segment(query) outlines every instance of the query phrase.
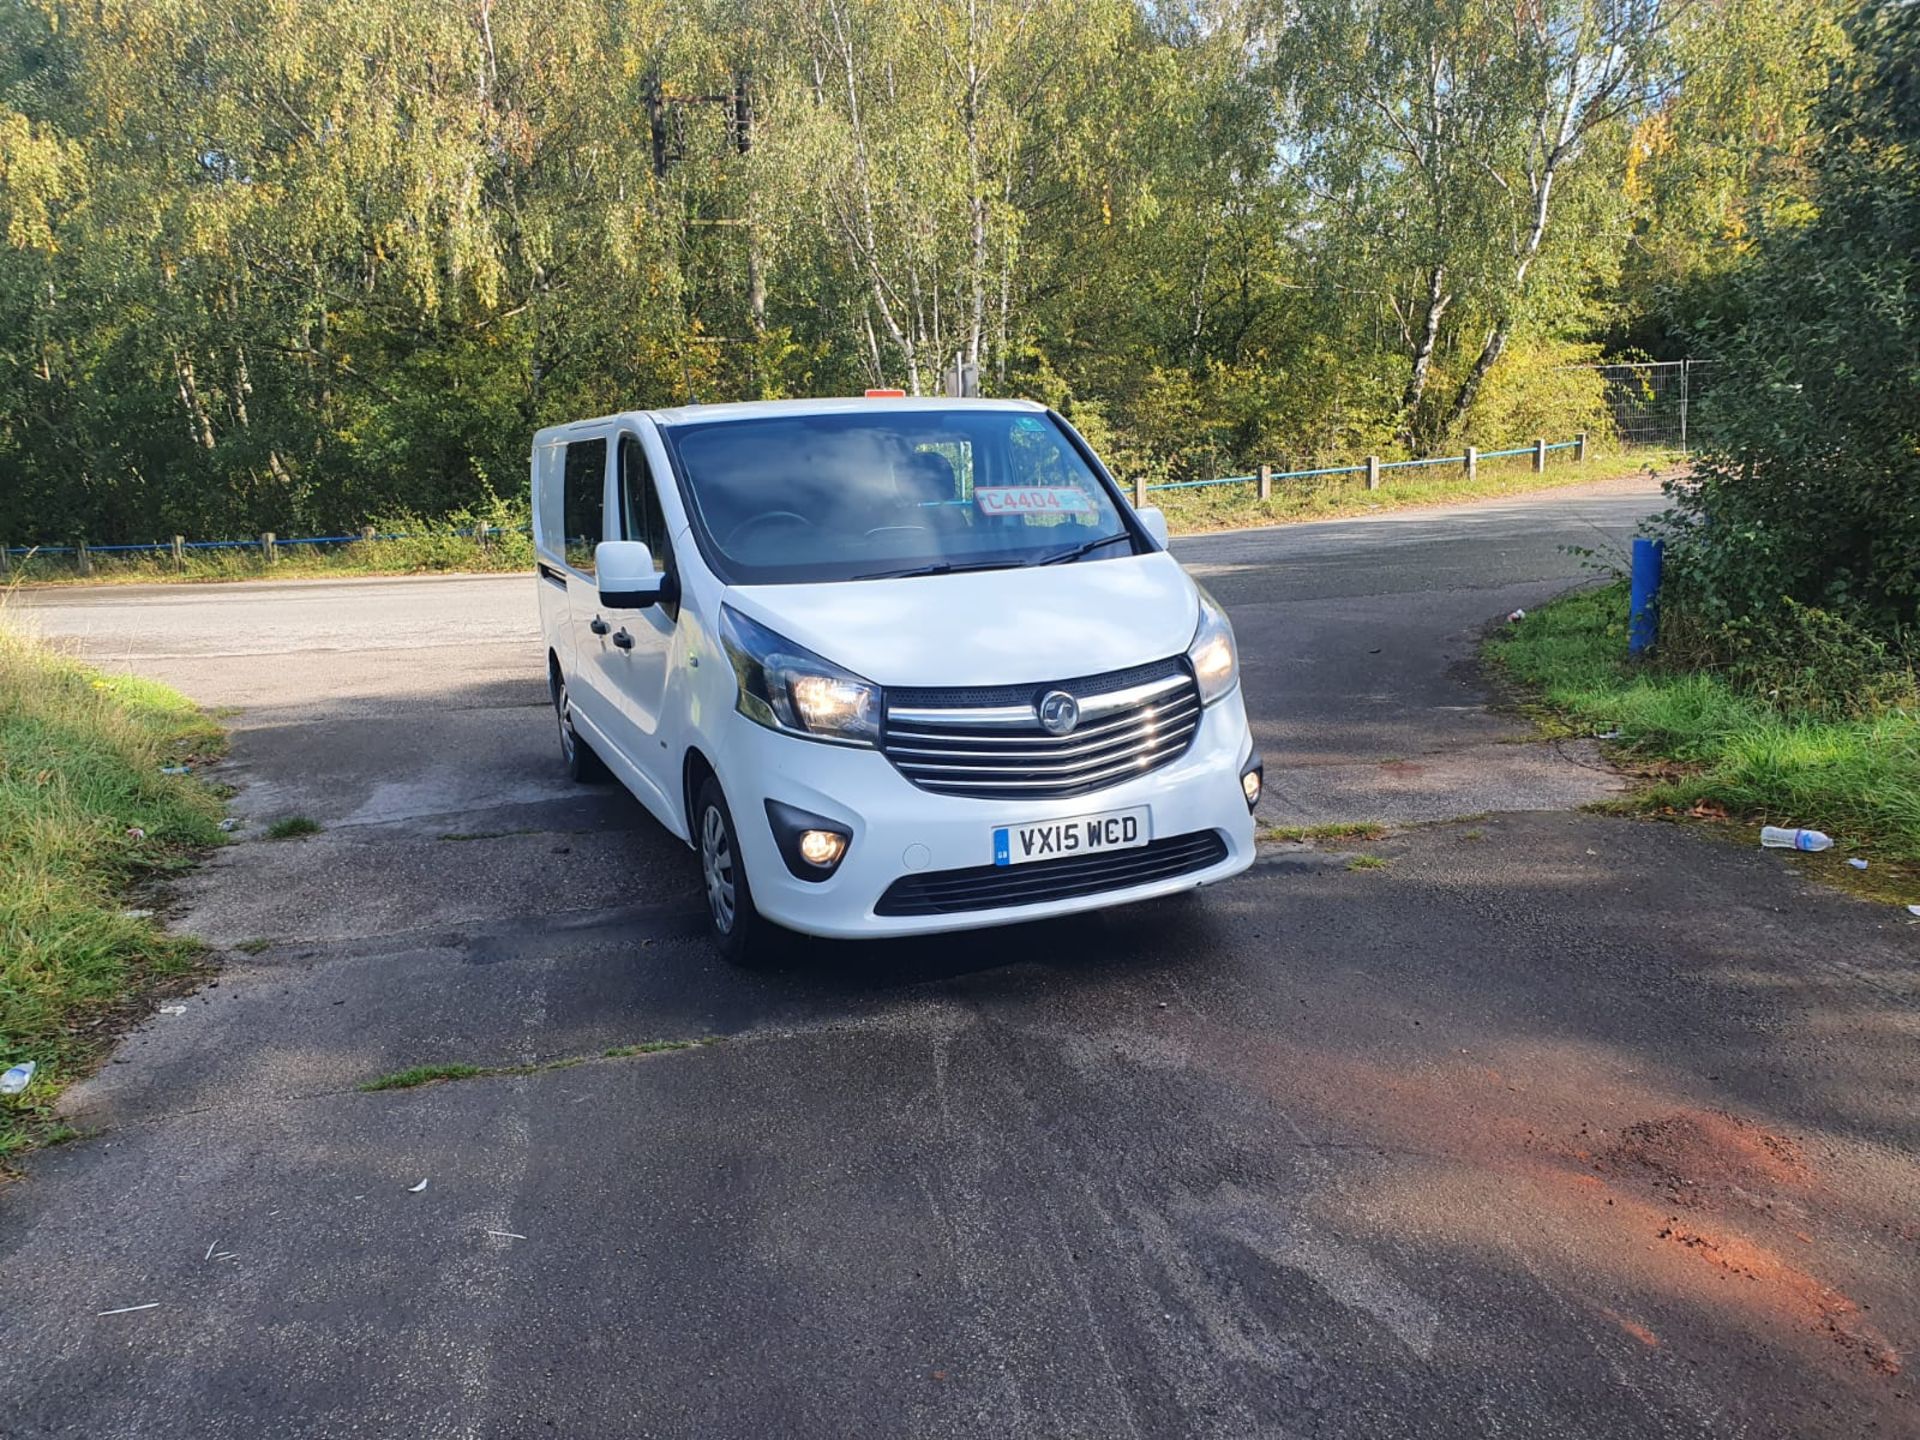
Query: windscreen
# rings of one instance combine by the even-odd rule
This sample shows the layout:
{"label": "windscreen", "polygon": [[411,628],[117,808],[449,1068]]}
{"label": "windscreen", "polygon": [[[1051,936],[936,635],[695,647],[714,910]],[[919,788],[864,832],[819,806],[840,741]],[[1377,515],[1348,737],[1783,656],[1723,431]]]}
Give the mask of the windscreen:
{"label": "windscreen", "polygon": [[665,428],[708,559],[726,581],[744,584],[851,580],[1111,558],[1132,553],[1133,536],[1109,491],[1060,428],[1046,415],[1004,411],[903,409],[691,423]]}

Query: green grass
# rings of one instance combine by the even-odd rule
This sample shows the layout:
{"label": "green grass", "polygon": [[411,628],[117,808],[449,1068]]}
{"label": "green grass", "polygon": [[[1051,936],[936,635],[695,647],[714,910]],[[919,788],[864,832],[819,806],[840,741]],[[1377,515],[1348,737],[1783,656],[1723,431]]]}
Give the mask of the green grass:
{"label": "green grass", "polygon": [[322,829],[319,823],[306,816],[293,816],[283,818],[270,824],[265,831],[265,837],[270,840],[282,840],[301,837],[317,833]]}
{"label": "green grass", "polygon": [[1467,482],[1462,467],[1449,465],[1383,471],[1379,490],[1366,491],[1363,476],[1327,477],[1307,481],[1275,482],[1270,500],[1261,503],[1254,483],[1147,492],[1147,504],[1160,506],[1176,534],[1304,521],[1502,496],[1640,474],[1671,464],[1673,457],[1664,452],[1590,454],[1585,464],[1576,464],[1567,451],[1550,452],[1545,472],[1533,474],[1529,456],[1480,462],[1474,482]]}
{"label": "green grass", "polygon": [[544,1061],[498,1065],[480,1065],[463,1062],[416,1066],[383,1075],[361,1083],[356,1087],[366,1093],[417,1087],[451,1080],[523,1076],[568,1069],[597,1060],[618,1060],[699,1048],[719,1043],[719,1036],[707,1036],[693,1039],[656,1040],[606,1048],[596,1056],[574,1055]]}
{"label": "green grass", "polygon": [[161,775],[162,766],[197,763],[223,752],[222,729],[183,696],[154,682],[92,671],[0,626],[0,1067],[32,1059],[40,1067],[26,1093],[0,1099],[0,1159],[52,1134],[49,1104],[62,1086],[83,1072],[101,1048],[101,1021],[151,982],[190,970],[200,952],[196,943],[167,936],[151,918],[126,915],[133,888],[145,879],[186,868],[199,850],[220,843],[221,802],[197,778]]}
{"label": "green grass", "polygon": [[1627,598],[1624,583],[1556,599],[1490,641],[1491,657],[1536,696],[1549,722],[1567,733],[1593,735],[1619,731],[1618,754],[1640,764],[1650,780],[1635,802],[1653,808],[1719,807],[1739,821],[1811,827],[1831,834],[1842,854],[1871,854],[1896,862],[1920,862],[1920,715],[1899,709],[1868,718],[1831,720],[1784,713],[1711,673],[1667,671],[1655,665],[1629,663],[1626,655]]}
{"label": "green grass", "polygon": [[1268,828],[1265,839],[1298,843],[1323,841],[1352,840],[1376,841],[1386,838],[1390,832],[1385,823],[1372,821],[1326,823],[1302,826],[1276,826]]}
{"label": "green grass", "polygon": [[469,1078],[490,1073],[489,1068],[467,1063],[450,1063],[446,1064],[417,1066],[384,1075],[363,1083],[357,1087],[366,1092],[408,1088],[442,1081]]}
{"label": "green grass", "polygon": [[1347,862],[1346,868],[1353,872],[1384,870],[1390,867],[1391,862],[1383,857],[1370,854],[1361,854],[1353,857]]}

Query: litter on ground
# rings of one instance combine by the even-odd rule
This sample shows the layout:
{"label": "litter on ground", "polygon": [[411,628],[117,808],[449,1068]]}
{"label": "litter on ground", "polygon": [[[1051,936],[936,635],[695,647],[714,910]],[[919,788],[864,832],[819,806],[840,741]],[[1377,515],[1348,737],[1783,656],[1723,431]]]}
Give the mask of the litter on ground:
{"label": "litter on ground", "polygon": [[409,1193],[418,1193],[424,1191],[428,1185],[428,1178],[423,1178],[419,1183],[409,1188]]}
{"label": "litter on ground", "polygon": [[100,1312],[96,1314],[101,1317],[132,1313],[157,1308],[160,1302],[149,1302],[144,1304],[118,1308]]}

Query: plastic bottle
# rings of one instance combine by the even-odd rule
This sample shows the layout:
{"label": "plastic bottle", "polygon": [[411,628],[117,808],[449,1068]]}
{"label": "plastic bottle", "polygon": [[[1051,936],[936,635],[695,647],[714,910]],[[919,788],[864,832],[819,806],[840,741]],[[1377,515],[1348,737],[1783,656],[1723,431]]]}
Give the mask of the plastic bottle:
{"label": "plastic bottle", "polygon": [[1823,832],[1807,829],[1789,829],[1773,826],[1764,826],[1761,833],[1761,845],[1770,848],[1790,848],[1802,851],[1824,851],[1832,846],[1833,840]]}
{"label": "plastic bottle", "polygon": [[31,1080],[36,1068],[36,1062],[28,1061],[13,1066],[0,1075],[0,1094],[11,1095],[23,1092]]}

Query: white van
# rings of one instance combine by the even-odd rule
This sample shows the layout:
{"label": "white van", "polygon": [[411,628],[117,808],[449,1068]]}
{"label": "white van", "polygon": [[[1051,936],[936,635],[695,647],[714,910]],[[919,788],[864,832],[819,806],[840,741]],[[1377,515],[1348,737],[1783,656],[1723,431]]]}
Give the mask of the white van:
{"label": "white van", "polygon": [[539,431],[531,454],[537,591],[563,755],[576,779],[612,774],[700,856],[715,940],[737,960],[765,941],[768,923],[825,937],[879,937],[999,924],[1137,901],[1225,879],[1250,865],[1262,772],[1243,707],[1233,634],[1226,616],[1167,553],[1164,517],[1132,508],[1082,438],[1056,413],[1026,402],[867,398],[703,406],[616,415]]}

